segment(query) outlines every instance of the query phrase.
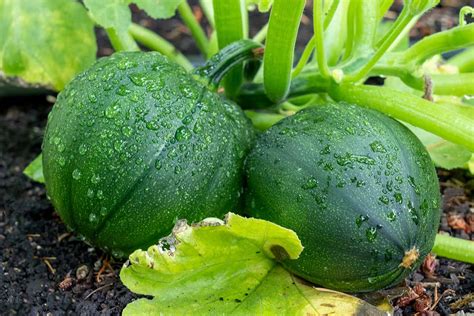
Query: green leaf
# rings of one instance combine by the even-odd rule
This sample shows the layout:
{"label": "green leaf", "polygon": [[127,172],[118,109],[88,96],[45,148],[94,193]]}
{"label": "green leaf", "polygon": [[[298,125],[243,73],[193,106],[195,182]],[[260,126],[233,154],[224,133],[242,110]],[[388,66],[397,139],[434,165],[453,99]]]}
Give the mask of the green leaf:
{"label": "green leaf", "polygon": [[76,74],[92,64],[96,57],[96,45],[93,24],[83,6],[76,1],[66,0],[2,0],[0,4],[0,81],[7,81],[21,87],[39,86],[60,91],[70,79]]}
{"label": "green leaf", "polygon": [[164,19],[173,16],[178,6],[183,0],[106,0],[84,0],[84,4],[88,9],[95,22],[105,28],[113,28],[119,33],[127,32],[128,28],[131,24],[131,13],[129,8],[129,4],[134,3],[141,9],[145,11],[152,17],[156,19]]}
{"label": "green leaf", "polygon": [[40,183],[44,183],[45,182],[43,173],[42,162],[42,154],[40,154],[27,166],[23,172],[24,174],[32,180]]}
{"label": "green leaf", "polygon": [[422,129],[408,124],[406,124],[410,129],[420,140],[424,144],[430,155],[434,163],[439,167],[450,170],[456,168],[468,168],[468,163],[471,159],[472,153],[464,147],[447,141],[438,136],[437,136]]}
{"label": "green leaf", "polygon": [[348,315],[356,313],[381,315],[378,309],[354,297],[323,289],[316,289],[290,274],[279,265],[276,260],[296,259],[304,248],[294,232],[267,221],[255,219],[247,219],[229,212],[225,222],[218,219],[207,219],[190,227],[185,221],[178,221],[171,235],[160,240],[159,245],[151,246],[147,251],[137,250],[130,257],[129,263],[122,268],[120,275],[122,282],[131,290],[136,293],[155,296],[151,300],[143,298],[130,303],[123,312],[124,315],[150,315],[189,314],[228,315],[267,315],[328,314],[332,313]]}

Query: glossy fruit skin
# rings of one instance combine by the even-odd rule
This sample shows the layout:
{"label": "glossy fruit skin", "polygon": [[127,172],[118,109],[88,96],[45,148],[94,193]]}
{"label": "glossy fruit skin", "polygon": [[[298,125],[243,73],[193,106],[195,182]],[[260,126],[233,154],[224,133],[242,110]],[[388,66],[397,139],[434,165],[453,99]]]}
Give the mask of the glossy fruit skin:
{"label": "glossy fruit skin", "polygon": [[[247,176],[246,211],[249,215],[271,221],[293,230],[297,233],[305,248],[298,260],[284,262],[285,266],[294,273],[310,281],[329,288],[350,292],[371,291],[387,287],[401,281],[413,269],[419,265],[432,248],[440,219],[440,198],[438,181],[433,164],[422,144],[408,129],[398,122],[376,111],[342,103],[324,105],[302,111],[279,122],[260,136],[246,163]],[[414,247],[419,251],[420,255],[410,270],[400,266],[405,253]]]}
{"label": "glossy fruit skin", "polygon": [[106,250],[121,258],[136,249],[150,246],[169,233],[177,219],[187,219],[190,223],[208,217],[221,217],[227,212],[236,210],[242,191],[243,163],[255,136],[251,125],[237,106],[209,90],[199,81],[158,53],[126,52],[98,60],[92,67],[75,78],[60,94],[49,117],[43,145],[43,165],[47,191],[55,208],[65,223],[92,244]]}

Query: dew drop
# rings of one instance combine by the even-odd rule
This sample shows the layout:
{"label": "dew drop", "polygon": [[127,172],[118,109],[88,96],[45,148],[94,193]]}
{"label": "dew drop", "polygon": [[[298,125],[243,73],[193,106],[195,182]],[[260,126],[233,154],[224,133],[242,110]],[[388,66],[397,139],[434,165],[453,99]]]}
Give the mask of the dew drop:
{"label": "dew drop", "polygon": [[377,228],[375,227],[370,227],[366,229],[366,237],[369,242],[374,242],[377,237]]}
{"label": "dew drop", "polygon": [[78,180],[81,178],[81,173],[79,169],[74,169],[74,172],[73,170],[72,175],[73,179]]}
{"label": "dew drop", "polygon": [[61,155],[58,159],[58,164],[63,167],[65,166],[66,162],[65,158],[62,156]]}
{"label": "dew drop", "polygon": [[89,216],[89,222],[93,223],[97,223],[98,222],[98,218],[96,214],[94,213],[90,213]]}
{"label": "dew drop", "polygon": [[391,222],[395,221],[397,217],[396,212],[392,210],[393,211],[388,212],[387,215],[387,219]]}
{"label": "dew drop", "polygon": [[380,141],[375,141],[370,144],[371,151],[381,153],[386,153],[386,149]]}
{"label": "dew drop", "polygon": [[107,215],[108,211],[109,210],[105,207],[101,207],[100,210],[100,215],[103,216]]}
{"label": "dew drop", "polygon": [[79,147],[79,153],[80,155],[84,155],[87,151],[87,146],[85,144],[81,144]]}
{"label": "dew drop", "polygon": [[182,141],[187,140],[191,138],[192,134],[190,130],[184,126],[182,126],[178,128],[175,134],[175,139],[178,141]]}
{"label": "dew drop", "polygon": [[379,201],[386,205],[390,204],[389,203],[389,198],[386,196],[384,195],[379,197]]}
{"label": "dew drop", "polygon": [[130,80],[136,85],[139,86],[143,86],[147,80],[147,78],[145,74],[139,73],[136,73],[129,75]]}
{"label": "dew drop", "polygon": [[302,188],[306,190],[315,188],[315,186],[316,188],[318,183],[317,180],[314,178],[309,178],[306,183],[302,185]]}
{"label": "dew drop", "polygon": [[97,198],[100,200],[104,199],[104,194],[102,190],[98,190],[97,193]]}
{"label": "dew drop", "polygon": [[101,179],[99,175],[93,174],[91,177],[90,181],[94,184],[98,184],[99,183]]}
{"label": "dew drop", "polygon": [[87,191],[87,197],[89,198],[93,198],[94,196],[94,192],[93,190],[89,188]]}
{"label": "dew drop", "polygon": [[359,215],[361,216],[357,217],[355,222],[357,226],[358,227],[360,228],[363,222],[367,221],[369,218],[368,216],[364,215]]}

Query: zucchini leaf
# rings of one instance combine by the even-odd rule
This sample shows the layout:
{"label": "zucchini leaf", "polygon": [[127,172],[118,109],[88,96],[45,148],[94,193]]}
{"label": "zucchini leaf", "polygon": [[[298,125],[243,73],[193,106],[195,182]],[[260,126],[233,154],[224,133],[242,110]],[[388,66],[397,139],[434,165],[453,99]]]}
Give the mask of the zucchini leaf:
{"label": "zucchini leaf", "polygon": [[43,173],[42,162],[42,154],[40,154],[24,169],[23,173],[32,180],[36,182],[43,183],[45,182]]}
{"label": "zucchini leaf", "polygon": [[207,219],[190,227],[185,221],[178,221],[171,235],[160,240],[159,244],[150,247],[147,251],[139,250],[130,255],[129,263],[125,264],[120,273],[121,280],[129,289],[136,293],[155,296],[153,299],[141,298],[129,304],[123,311],[123,315],[166,315],[170,314],[245,315],[282,315],[335,314],[343,315],[360,314],[378,315],[383,313],[373,306],[357,298],[344,294],[323,289],[317,289],[297,278],[282,268],[277,261],[287,259],[296,259],[304,248],[294,232],[267,221],[244,218],[229,212],[224,222],[218,219]]}
{"label": "zucchini leaf", "polygon": [[120,34],[127,32],[128,28],[131,24],[131,13],[128,5],[134,3],[141,9],[145,11],[152,17],[156,19],[164,19],[173,16],[178,6],[183,0],[168,0],[164,1],[156,0],[88,0],[84,0],[84,4],[88,9],[90,14],[96,23],[107,29],[111,28],[116,30]]}
{"label": "zucchini leaf", "polygon": [[473,154],[469,150],[464,147],[445,140],[440,137],[428,132],[424,130],[408,124],[406,124],[409,128],[420,140],[425,146],[436,166],[449,170],[457,168],[468,168],[471,158]]}
{"label": "zucchini leaf", "polygon": [[93,63],[96,57],[97,48],[95,39],[94,26],[83,6],[76,1],[66,0],[2,0],[0,4],[0,96],[27,93],[37,90],[62,90],[65,85],[73,76]]}

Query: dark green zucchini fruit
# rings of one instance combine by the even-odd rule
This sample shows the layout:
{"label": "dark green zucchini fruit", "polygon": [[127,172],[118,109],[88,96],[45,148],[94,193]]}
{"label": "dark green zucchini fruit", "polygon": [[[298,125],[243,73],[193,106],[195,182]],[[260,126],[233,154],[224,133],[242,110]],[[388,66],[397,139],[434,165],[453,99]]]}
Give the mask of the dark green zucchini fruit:
{"label": "dark green zucchini fruit", "polygon": [[191,222],[208,217],[220,217],[230,211],[235,211],[242,191],[243,161],[253,141],[252,126],[236,105],[209,90],[206,85],[158,53],[124,52],[99,60],[90,68],[75,78],[60,94],[49,117],[43,148],[44,175],[48,194],[59,215],[69,227],[81,235],[92,244],[111,252],[116,256],[124,256],[136,249],[149,246],[168,233],[177,219],[185,218]]}
{"label": "dark green zucchini fruit", "polygon": [[440,197],[437,177],[429,155],[416,137],[400,123],[378,112],[347,104],[329,104],[302,111],[281,121],[260,136],[246,163],[248,190],[246,194],[246,212],[250,215],[271,221],[293,230],[297,233],[305,248],[299,259],[283,263],[289,270],[305,279],[329,288],[350,292],[372,291],[390,286],[402,280],[408,273],[419,265],[432,248],[440,219]]}

